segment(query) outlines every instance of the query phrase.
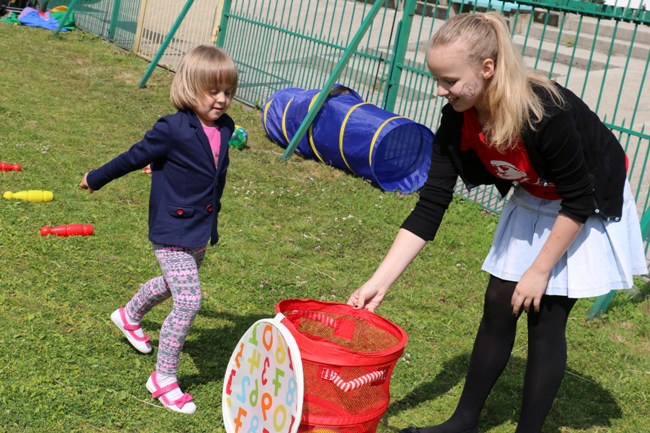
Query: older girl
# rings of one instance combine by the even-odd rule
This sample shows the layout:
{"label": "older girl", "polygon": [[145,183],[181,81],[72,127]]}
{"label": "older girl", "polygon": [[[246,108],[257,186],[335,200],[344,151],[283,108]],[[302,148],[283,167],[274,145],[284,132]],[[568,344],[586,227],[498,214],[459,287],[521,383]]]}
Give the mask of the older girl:
{"label": "older girl", "polygon": [[483,312],[460,401],[451,418],[438,426],[404,429],[413,433],[478,433],[479,414],[493,386],[507,364],[514,343],[517,321],[523,310],[527,313],[528,355],[521,410],[516,433],[539,433],[560,386],[567,360],[565,332],[568,316],[578,298],[597,296],[615,289],[631,288],[634,275],[647,273],[638,217],[626,175],[626,155],[613,134],[575,94],[543,77],[527,72],[512,42],[505,21],[496,13],[454,15],[433,37],[428,48],[427,64],[437,83],[438,95],[448,99],[435,139],[431,168],[416,207],[403,224],[385,258],[370,279],[349,297],[349,305],[374,310],[382,301],[388,289],[429,240],[433,239],[451,199],[458,176],[468,188],[483,184],[494,184],[503,196],[515,188],[501,216],[491,248],[482,269],[490,274]]}

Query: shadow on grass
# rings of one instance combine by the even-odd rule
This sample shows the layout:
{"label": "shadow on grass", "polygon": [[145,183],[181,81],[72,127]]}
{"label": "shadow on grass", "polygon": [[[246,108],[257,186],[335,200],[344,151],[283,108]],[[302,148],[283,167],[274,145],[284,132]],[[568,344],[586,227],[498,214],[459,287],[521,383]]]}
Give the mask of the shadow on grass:
{"label": "shadow on grass", "polygon": [[[595,427],[606,428],[611,426],[611,420],[622,418],[622,412],[611,393],[602,387],[594,380],[568,368],[563,382],[544,426],[544,433],[560,433],[560,428],[581,430]],[[485,431],[507,422],[517,425],[521,401],[521,395],[526,358],[513,357],[502,375],[494,387],[487,401],[480,417],[479,426],[480,431]],[[438,375],[430,382],[422,384],[401,399],[393,402],[388,409],[385,415],[395,415],[402,411],[411,409],[444,395],[459,383],[464,381],[469,358],[469,353],[447,361]],[[440,423],[446,419],[431,419],[432,423]],[[450,408],[447,416],[451,416],[454,408]]]}
{"label": "shadow on grass", "polygon": [[184,346],[183,351],[189,354],[198,370],[198,374],[183,377],[183,382],[191,386],[196,385],[208,384],[217,381],[222,381],[232,354],[239,340],[254,323],[261,319],[269,319],[268,315],[238,315],[225,312],[217,312],[207,309],[202,309],[199,314],[205,317],[228,321],[228,325],[202,329],[194,328],[189,332],[197,333],[198,337],[187,341]]}

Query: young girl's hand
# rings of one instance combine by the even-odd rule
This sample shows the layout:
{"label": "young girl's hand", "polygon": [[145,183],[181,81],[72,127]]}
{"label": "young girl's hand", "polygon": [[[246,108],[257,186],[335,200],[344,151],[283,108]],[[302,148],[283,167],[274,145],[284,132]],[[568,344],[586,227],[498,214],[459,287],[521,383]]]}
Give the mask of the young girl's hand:
{"label": "young girl's hand", "polygon": [[87,177],[88,173],[89,172],[85,173],[81,182],[79,186],[80,186],[81,189],[85,189],[89,191],[91,193],[95,191],[89,187],[87,183]]}
{"label": "young girl's hand", "polygon": [[521,312],[522,308],[527,312],[531,312],[531,305],[535,312],[539,312],[540,303],[548,284],[549,274],[537,272],[529,268],[523,275],[516,287],[512,297],[511,304],[513,308],[513,315],[517,315]]}

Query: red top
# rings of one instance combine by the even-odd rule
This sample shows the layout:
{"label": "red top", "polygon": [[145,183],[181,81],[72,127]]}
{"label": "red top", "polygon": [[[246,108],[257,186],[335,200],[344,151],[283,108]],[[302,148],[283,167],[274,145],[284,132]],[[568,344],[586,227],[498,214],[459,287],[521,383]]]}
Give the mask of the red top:
{"label": "red top", "polygon": [[463,113],[464,117],[462,130],[461,151],[473,149],[488,170],[496,177],[521,184],[524,189],[531,194],[542,199],[553,200],[561,199],[554,184],[541,179],[531,163],[523,142],[520,138],[515,148],[505,153],[501,153],[492,147],[485,137],[481,130],[476,111],[471,108]]}

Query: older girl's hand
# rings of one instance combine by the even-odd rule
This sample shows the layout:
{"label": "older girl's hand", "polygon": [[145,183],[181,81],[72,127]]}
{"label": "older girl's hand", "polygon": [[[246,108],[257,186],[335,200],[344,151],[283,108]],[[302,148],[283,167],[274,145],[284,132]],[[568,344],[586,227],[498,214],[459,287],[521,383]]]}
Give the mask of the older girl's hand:
{"label": "older girl's hand", "polygon": [[364,308],[372,312],[381,304],[386,293],[386,290],[381,290],[375,285],[368,281],[353,293],[349,298],[347,304],[359,309]]}
{"label": "older girl's hand", "polygon": [[535,313],[539,311],[541,299],[545,292],[548,284],[549,275],[545,273],[537,272],[529,268],[523,275],[516,287],[512,297],[511,303],[513,310],[513,315],[518,315],[523,308],[527,313],[531,312],[531,305]]}

